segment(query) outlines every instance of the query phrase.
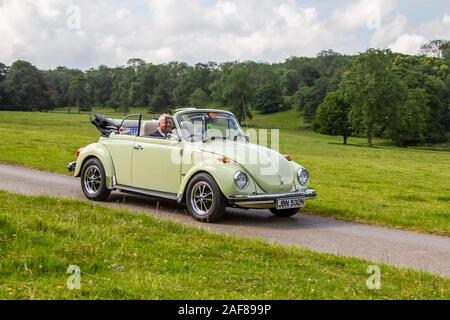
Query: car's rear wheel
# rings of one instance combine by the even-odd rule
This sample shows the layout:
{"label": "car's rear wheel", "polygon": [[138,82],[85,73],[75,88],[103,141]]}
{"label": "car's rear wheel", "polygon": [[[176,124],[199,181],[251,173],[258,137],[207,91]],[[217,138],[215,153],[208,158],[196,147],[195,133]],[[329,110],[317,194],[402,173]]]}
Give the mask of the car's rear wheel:
{"label": "car's rear wheel", "polygon": [[298,213],[300,209],[296,208],[295,209],[291,209],[279,210],[274,208],[270,208],[272,209],[268,209],[276,216],[281,217],[291,217]]}
{"label": "car's rear wheel", "polygon": [[203,173],[194,177],[190,182],[187,188],[186,197],[186,202],[187,208],[192,217],[197,220],[203,222],[214,222],[221,219],[225,211],[226,205],[226,201],[215,181],[210,175]]}
{"label": "car's rear wheel", "polygon": [[84,165],[82,169],[81,176],[81,184],[82,190],[85,195],[89,200],[96,201],[103,201],[107,200],[111,192],[111,190],[107,188],[106,183],[106,176],[104,168],[100,160],[93,158],[87,161]]}

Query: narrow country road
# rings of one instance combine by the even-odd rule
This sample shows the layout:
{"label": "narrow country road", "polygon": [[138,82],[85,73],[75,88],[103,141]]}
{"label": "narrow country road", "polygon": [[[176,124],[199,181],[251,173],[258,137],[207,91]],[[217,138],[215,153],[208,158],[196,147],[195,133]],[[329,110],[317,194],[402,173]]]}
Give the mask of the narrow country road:
{"label": "narrow country road", "polygon": [[[303,213],[292,218],[284,219],[273,216],[267,211],[228,209],[223,221],[217,224],[202,224],[196,222],[188,216],[183,207],[173,203],[141,198],[117,193],[113,193],[109,202],[103,204],[110,207],[146,213],[150,215],[196,227],[212,232],[242,237],[258,238],[270,242],[307,248],[318,252],[335,254],[341,256],[359,257],[377,263],[381,263],[427,271],[445,277],[450,277],[450,238],[391,229],[341,221],[329,218],[308,215]],[[6,165],[0,165],[0,190],[26,195],[40,195],[81,200],[86,201],[81,191],[79,179],[65,176]]]}

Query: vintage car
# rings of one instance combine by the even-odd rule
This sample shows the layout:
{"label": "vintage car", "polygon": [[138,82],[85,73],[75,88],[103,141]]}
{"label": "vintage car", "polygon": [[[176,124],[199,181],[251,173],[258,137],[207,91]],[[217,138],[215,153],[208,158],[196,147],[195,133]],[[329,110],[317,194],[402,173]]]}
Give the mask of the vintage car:
{"label": "vintage car", "polygon": [[94,201],[106,201],[112,190],[173,200],[185,204],[192,218],[204,222],[213,222],[219,220],[223,215],[227,206],[251,209],[268,209],[275,215],[281,217],[289,217],[294,215],[305,206],[305,200],[316,196],[316,191],[307,188],[309,181],[309,174],[307,170],[287,156],[265,147],[250,142],[250,137],[244,133],[234,115],[228,111],[190,108],[178,110],[172,116],[164,118],[169,122],[171,130],[162,137],[154,137],[160,123],[155,120],[144,120],[142,115],[131,115],[122,120],[108,119],[98,114],[91,120],[101,134],[100,140],[77,151],[77,161],[68,165],[69,170],[73,172],[75,177],[81,177],[81,188],[87,198]]}

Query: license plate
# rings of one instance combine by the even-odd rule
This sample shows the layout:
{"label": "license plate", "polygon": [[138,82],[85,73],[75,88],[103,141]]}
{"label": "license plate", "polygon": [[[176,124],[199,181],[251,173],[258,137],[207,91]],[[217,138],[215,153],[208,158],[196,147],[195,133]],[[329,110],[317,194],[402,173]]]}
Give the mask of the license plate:
{"label": "license plate", "polygon": [[305,198],[302,198],[298,197],[296,198],[290,198],[278,199],[277,202],[277,209],[286,209],[299,208],[303,208],[305,205]]}

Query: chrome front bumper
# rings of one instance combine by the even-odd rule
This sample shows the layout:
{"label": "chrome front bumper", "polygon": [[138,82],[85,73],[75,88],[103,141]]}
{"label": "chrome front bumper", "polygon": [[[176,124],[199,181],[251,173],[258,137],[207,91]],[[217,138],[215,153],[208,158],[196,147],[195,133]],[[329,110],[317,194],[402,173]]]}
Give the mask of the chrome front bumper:
{"label": "chrome front bumper", "polygon": [[261,194],[239,195],[232,196],[228,197],[230,204],[248,208],[271,208],[276,207],[276,201],[284,198],[301,197],[306,199],[310,199],[316,197],[317,195],[316,191],[311,189],[305,190],[299,190],[292,192],[288,193],[274,194]]}
{"label": "chrome front bumper", "polygon": [[70,172],[75,172],[76,164],[78,162],[70,162],[67,166],[67,168],[69,171]]}

